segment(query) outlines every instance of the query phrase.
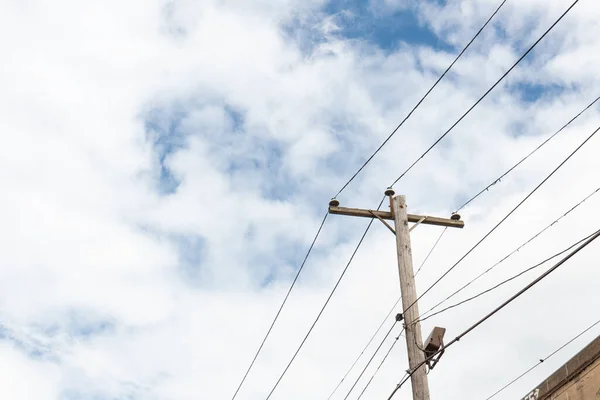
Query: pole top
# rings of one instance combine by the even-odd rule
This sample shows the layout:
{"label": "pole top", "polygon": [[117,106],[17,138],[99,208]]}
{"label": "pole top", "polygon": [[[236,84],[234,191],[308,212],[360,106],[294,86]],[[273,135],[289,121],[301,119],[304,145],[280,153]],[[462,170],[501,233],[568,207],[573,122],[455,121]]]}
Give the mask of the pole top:
{"label": "pole top", "polygon": [[392,187],[388,187],[385,192],[385,195],[388,196],[394,196],[395,192],[393,188]]}

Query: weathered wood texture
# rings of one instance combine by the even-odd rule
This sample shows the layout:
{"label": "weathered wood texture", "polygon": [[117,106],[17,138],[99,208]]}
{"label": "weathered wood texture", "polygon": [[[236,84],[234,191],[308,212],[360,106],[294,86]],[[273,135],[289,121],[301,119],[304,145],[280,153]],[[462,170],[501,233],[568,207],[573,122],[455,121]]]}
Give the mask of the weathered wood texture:
{"label": "weathered wood texture", "polygon": [[[417,296],[412,261],[412,255],[410,237],[408,223],[409,222],[405,198],[404,196],[395,196],[393,203],[393,214],[395,217],[395,223],[398,265],[403,309],[404,321],[406,328],[405,334],[407,346],[410,370],[413,371],[416,366],[424,362],[425,356],[422,350],[423,347],[421,329],[420,323],[412,324],[419,317],[419,310],[417,302],[416,304]],[[425,364],[418,369],[411,375],[411,380],[413,395],[413,400],[429,400],[430,398]]]}
{"label": "weathered wood texture", "polygon": [[[385,220],[394,220],[393,214],[388,211],[382,211],[352,208],[329,206],[329,213],[334,214],[360,217],[373,218],[376,216]],[[420,221],[423,217],[427,217],[420,223],[422,224],[462,228],[464,227],[464,221],[460,220],[455,220],[430,216],[407,214],[408,222],[412,222],[415,223]]]}

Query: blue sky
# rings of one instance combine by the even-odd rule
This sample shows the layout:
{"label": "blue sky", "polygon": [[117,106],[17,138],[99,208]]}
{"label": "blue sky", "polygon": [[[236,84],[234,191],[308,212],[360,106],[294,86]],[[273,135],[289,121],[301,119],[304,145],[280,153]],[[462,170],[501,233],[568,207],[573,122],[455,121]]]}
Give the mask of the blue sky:
{"label": "blue sky", "polygon": [[327,2],[323,9],[326,15],[334,18],[340,29],[338,33],[346,38],[369,42],[388,52],[396,50],[403,45],[427,46],[437,50],[452,51],[453,49],[444,39],[439,37],[421,21],[419,21],[419,17],[411,7],[403,7],[396,10],[374,5],[374,1],[346,0],[336,0]]}

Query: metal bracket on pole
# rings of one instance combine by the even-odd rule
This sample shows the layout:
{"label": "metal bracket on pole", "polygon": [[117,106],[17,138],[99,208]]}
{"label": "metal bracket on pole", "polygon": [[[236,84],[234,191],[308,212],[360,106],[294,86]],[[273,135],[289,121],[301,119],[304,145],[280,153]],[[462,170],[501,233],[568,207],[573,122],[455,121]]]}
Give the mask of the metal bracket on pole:
{"label": "metal bracket on pole", "polygon": [[410,229],[409,227],[409,232],[410,232],[414,229],[421,223],[427,219],[427,216],[423,216],[420,220],[415,223],[415,225],[413,225]]}
{"label": "metal bracket on pole", "polygon": [[395,235],[396,235],[396,231],[384,220],[378,215],[376,214],[371,210],[369,210],[370,213],[379,220]]}

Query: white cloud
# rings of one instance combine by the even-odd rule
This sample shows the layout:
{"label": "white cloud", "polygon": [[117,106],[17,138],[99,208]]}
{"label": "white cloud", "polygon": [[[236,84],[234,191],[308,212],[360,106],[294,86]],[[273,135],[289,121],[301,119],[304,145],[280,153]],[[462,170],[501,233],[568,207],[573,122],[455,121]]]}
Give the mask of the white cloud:
{"label": "white cloud", "polygon": [[[346,40],[323,28],[322,1],[206,1],[77,3],[7,2],[0,5],[0,44],[4,51],[0,76],[3,144],[0,148],[0,239],[1,397],[14,399],[104,398],[219,399],[231,396],[274,315],[325,211],[326,201],[397,124],[454,56],[422,45],[384,51],[365,41]],[[395,187],[417,212],[447,216],[460,202],[483,187],[598,96],[600,87],[593,72],[599,45],[594,3],[582,1],[531,58],[483,102]],[[597,309],[595,243],[562,268],[449,350],[429,378],[433,394],[476,399],[489,394],[594,321],[579,305]],[[374,207],[384,188],[461,115],[569,3],[529,1],[510,4],[423,105],[339,199],[347,206]],[[319,398],[328,395],[399,294],[392,235],[377,223],[354,260],[337,292],[273,399]],[[366,222],[331,215],[311,258],[238,399],[263,399],[295,350],[348,259]],[[519,244],[597,187],[596,137],[430,294],[420,304],[424,311]],[[448,232],[417,279],[421,292],[464,253],[600,123],[596,106],[527,162],[462,212],[467,224],[465,230]],[[503,279],[596,229],[595,198],[467,291],[465,296]],[[483,2],[419,7],[419,18],[451,44],[461,47],[496,5]],[[536,275],[532,273],[483,298],[424,323],[425,334],[435,325],[445,326],[451,338]],[[369,389],[369,398],[388,394],[407,367],[401,342]],[[529,390],[598,332],[592,332],[505,394],[513,397]],[[413,231],[415,266],[420,264],[440,230],[423,226]],[[561,85],[534,103],[524,102],[515,84]],[[161,171],[169,171],[175,185],[168,194],[160,190]],[[356,371],[343,384],[341,394],[352,384]],[[36,350],[53,356],[35,358]]]}

